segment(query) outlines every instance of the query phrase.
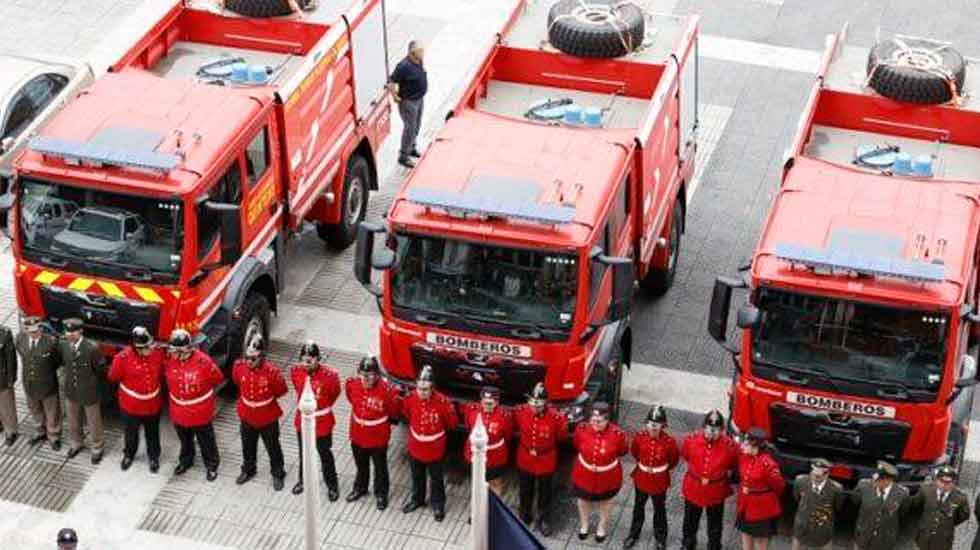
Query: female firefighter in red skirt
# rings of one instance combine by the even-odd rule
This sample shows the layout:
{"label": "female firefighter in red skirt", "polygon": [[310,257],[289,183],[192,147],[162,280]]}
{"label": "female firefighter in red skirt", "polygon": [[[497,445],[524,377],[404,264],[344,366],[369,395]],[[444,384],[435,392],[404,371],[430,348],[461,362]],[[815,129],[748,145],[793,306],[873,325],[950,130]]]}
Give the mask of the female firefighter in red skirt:
{"label": "female firefighter in red skirt", "polygon": [[736,527],[741,534],[742,550],[768,550],[770,538],[776,533],[778,520],[782,514],[780,497],[785,487],[785,482],[777,462],[766,449],[766,440],[764,431],[759,428],[751,428],[742,441],[738,465],[740,484],[737,501]]}
{"label": "female firefighter in red skirt", "polygon": [[575,432],[573,441],[578,454],[572,470],[572,491],[577,499],[580,523],[578,534],[579,541],[588,538],[590,517],[594,506],[598,506],[599,520],[595,535],[596,542],[601,543],[606,539],[608,525],[613,498],[622,487],[623,475],[619,457],[626,454],[629,450],[625,433],[609,420],[609,405],[603,402],[597,402],[593,405],[589,423],[579,425]]}
{"label": "female firefighter in red skirt", "polygon": [[[498,495],[502,494],[509,457],[509,445],[513,430],[513,423],[511,413],[499,406],[500,391],[497,387],[486,386],[481,389],[480,396],[480,402],[469,403],[464,407],[463,412],[467,433],[471,433],[478,417],[482,417],[482,421],[489,437],[488,441],[486,463],[486,480],[491,489]],[[464,444],[464,458],[468,464],[472,464],[472,448],[468,439]]]}

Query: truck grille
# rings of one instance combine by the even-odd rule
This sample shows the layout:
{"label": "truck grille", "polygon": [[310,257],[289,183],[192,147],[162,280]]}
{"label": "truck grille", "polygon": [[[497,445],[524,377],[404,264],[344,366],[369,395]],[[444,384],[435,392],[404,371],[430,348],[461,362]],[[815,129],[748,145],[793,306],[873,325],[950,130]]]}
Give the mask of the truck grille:
{"label": "truck grille", "polygon": [[497,356],[486,356],[465,352],[446,352],[436,351],[427,346],[417,344],[412,347],[413,361],[417,372],[425,365],[431,366],[434,380],[438,389],[453,398],[472,400],[478,398],[480,387],[487,385],[497,386],[501,391],[501,401],[505,406],[523,402],[536,384],[543,381],[546,369],[543,364],[525,362]]}
{"label": "truck grille", "polygon": [[827,455],[848,456],[872,461],[879,459],[900,460],[910,432],[910,426],[904,422],[855,416],[840,415],[821,411],[794,408],[780,403],[775,403],[769,408],[774,440],[779,444],[799,448],[813,448],[827,450]]}
{"label": "truck grille", "polygon": [[81,293],[54,287],[47,286],[41,289],[42,301],[48,320],[58,328],[64,319],[75,317],[83,321],[86,336],[101,341],[120,344],[128,342],[132,328],[139,325],[148,329],[151,334],[157,334],[160,311],[158,306],[141,302],[116,299],[106,296]]}

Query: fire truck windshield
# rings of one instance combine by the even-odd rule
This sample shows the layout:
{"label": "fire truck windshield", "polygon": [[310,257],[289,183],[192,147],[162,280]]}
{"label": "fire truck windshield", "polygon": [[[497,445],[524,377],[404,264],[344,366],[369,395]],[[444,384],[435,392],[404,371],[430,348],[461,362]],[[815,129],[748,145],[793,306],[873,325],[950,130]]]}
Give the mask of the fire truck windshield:
{"label": "fire truck windshield", "polygon": [[22,253],[27,260],[80,273],[166,283],[176,282],[179,274],[183,236],[183,220],[181,203],[170,200],[159,200],[142,196],[113,193],[28,178],[21,180],[20,198],[18,202]]}
{"label": "fire truck windshield", "polygon": [[894,388],[901,394],[926,393],[934,395],[938,390],[942,377],[949,321],[949,315],[930,311],[921,311],[764,289],[759,292],[758,306],[762,314],[762,321],[753,338],[753,360],[762,366],[752,371],[763,378],[786,380],[786,371],[791,371],[796,380],[834,379],[826,382],[834,389],[849,393],[881,396],[881,388]]}
{"label": "fire truck windshield", "polygon": [[396,307],[458,320],[524,328],[528,334],[554,338],[568,336],[575,313],[578,270],[578,259],[573,253],[510,248],[486,244],[417,236],[399,235],[397,239],[397,260],[392,277],[392,298]]}

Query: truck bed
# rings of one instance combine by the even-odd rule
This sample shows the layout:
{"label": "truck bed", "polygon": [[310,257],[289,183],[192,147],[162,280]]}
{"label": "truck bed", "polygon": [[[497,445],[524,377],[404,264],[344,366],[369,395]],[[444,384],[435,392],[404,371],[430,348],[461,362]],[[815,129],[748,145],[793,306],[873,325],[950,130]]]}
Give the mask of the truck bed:
{"label": "truck bed", "polygon": [[610,108],[604,115],[604,127],[615,129],[635,128],[639,126],[649,107],[649,100],[645,100],[620,96],[614,98],[610,95],[553,87],[514,83],[490,80],[486,97],[481,99],[477,106],[481,111],[517,118],[522,118],[533,102],[543,99],[571,98],[577,105]]}
{"label": "truck bed", "polygon": [[268,80],[272,84],[281,83],[301,65],[305,56],[208,44],[181,40],[175,43],[165,56],[151,68],[151,72],[163,78],[182,78],[196,79],[198,70],[205,64],[224,58],[243,58],[248,65],[257,64],[273,67],[274,71]]}

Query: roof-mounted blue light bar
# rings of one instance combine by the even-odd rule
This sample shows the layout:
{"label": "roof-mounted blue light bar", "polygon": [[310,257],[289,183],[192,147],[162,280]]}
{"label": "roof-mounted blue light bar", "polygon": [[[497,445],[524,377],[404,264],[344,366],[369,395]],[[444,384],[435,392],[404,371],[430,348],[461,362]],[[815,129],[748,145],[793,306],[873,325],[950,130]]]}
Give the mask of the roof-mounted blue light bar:
{"label": "roof-mounted blue light bar", "polygon": [[907,260],[900,258],[862,254],[847,251],[779,243],[775,248],[776,258],[796,264],[804,265],[818,271],[848,270],[862,275],[880,277],[888,277],[915,282],[941,282],[945,280],[945,266],[941,264]]}

